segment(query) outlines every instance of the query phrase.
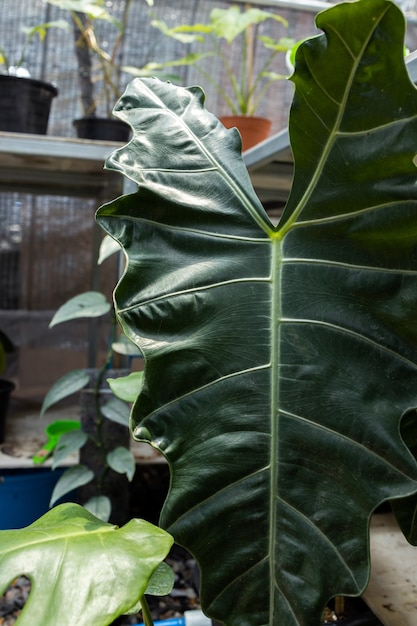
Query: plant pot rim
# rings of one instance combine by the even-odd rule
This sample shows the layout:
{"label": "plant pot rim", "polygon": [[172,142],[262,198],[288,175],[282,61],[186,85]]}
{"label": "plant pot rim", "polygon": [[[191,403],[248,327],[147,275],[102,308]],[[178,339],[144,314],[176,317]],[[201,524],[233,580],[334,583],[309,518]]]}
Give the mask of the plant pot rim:
{"label": "plant pot rim", "polygon": [[5,390],[13,391],[16,387],[15,383],[12,381],[8,379],[0,377],[0,389]]}
{"label": "plant pot rim", "polygon": [[116,123],[127,125],[129,125],[127,123],[115,117],[111,116],[112,117],[104,116],[82,116],[84,117],[77,118],[73,120],[73,125],[77,125],[78,123],[82,123],[88,120],[89,121],[97,121],[103,123],[107,122]]}
{"label": "plant pot rim", "polygon": [[51,92],[56,96],[58,95],[58,88],[52,83],[41,79],[37,79],[30,77],[24,77],[7,74],[0,74],[0,80],[5,81],[7,80],[12,82],[25,81],[32,83],[32,85],[47,89]]}
{"label": "plant pot rim", "polygon": [[219,118],[221,122],[221,120],[225,120],[242,119],[240,118],[249,119],[255,121],[266,121],[271,122],[270,118],[268,118],[264,116],[253,115],[243,114],[228,114],[226,115],[221,115]]}

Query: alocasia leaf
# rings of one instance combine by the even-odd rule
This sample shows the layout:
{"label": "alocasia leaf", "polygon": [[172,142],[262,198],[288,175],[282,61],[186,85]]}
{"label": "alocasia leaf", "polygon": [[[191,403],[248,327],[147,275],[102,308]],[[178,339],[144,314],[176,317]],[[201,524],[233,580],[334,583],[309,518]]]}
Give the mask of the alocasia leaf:
{"label": "alocasia leaf", "polygon": [[77,504],[63,504],[53,509],[27,528],[0,532],[0,594],[17,575],[25,574],[32,582],[32,589],[24,609],[17,622],[18,626],[74,626],[107,626],[118,616],[128,612],[142,597],[153,573],[167,554],[172,544],[172,537],[162,530],[142,520],[134,519],[121,528],[100,521]]}
{"label": "alocasia leaf", "polygon": [[388,0],[364,0],[335,6],[319,15],[316,23],[325,33],[302,44],[296,54],[295,93],[289,125],[295,164],[294,186],[279,225],[272,224],[255,194],[239,152],[238,131],[226,131],[204,107],[204,96],[198,88],[183,89],[154,80],[133,81],[117,107],[117,115],[135,129],[131,143],[114,153],[107,164],[140,184],[137,192],[100,208],[98,221],[124,247],[129,263],[116,292],[117,312],[126,333],[141,348],[146,366],[143,387],[134,409],[134,436],[160,449],[169,461],[173,476],[160,522],[198,558],[202,573],[202,604],[207,613],[228,626],[318,626],[324,605],[334,594],[358,595],[366,588],[369,572],[368,538],[370,514],[382,501],[413,495],[417,490],[417,463],[400,434],[401,417],[417,403],[417,178],[414,160],[417,144],[417,94],[404,65],[404,19],[399,9]]}

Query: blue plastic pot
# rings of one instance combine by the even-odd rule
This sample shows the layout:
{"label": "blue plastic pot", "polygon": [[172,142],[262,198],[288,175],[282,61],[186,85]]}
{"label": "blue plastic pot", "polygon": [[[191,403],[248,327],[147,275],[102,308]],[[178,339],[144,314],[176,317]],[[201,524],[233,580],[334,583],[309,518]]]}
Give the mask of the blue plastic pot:
{"label": "blue plastic pot", "polygon": [[[14,469],[0,470],[0,530],[22,528],[32,523],[49,510],[49,503],[55,485],[65,469],[53,470],[46,468],[36,468],[34,469]],[[67,499],[72,500],[69,494]]]}

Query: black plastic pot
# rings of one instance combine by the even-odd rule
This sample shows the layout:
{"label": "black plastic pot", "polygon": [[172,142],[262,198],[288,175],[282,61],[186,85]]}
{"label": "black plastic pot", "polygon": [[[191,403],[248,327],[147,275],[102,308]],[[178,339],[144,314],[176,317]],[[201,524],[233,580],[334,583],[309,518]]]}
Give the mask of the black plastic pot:
{"label": "black plastic pot", "polygon": [[123,143],[129,140],[131,131],[130,126],[120,120],[113,118],[90,117],[73,120],[73,125],[75,126],[78,138],[96,140],[111,141]]}
{"label": "black plastic pot", "polygon": [[0,131],[40,134],[46,135],[52,101],[58,94],[57,88],[49,82],[28,78],[5,75],[0,75]]}
{"label": "black plastic pot", "polygon": [[0,379],[0,443],[4,442],[6,427],[6,421],[9,402],[11,392],[14,390],[15,386],[12,382],[4,379]]}

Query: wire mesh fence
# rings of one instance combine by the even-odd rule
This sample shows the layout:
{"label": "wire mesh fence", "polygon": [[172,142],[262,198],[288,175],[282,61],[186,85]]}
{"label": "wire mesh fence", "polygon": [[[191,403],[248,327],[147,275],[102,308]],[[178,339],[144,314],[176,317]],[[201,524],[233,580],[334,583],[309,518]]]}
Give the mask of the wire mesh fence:
{"label": "wire mesh fence", "polygon": [[[83,364],[81,354],[87,351],[88,333],[83,325],[47,330],[52,312],[70,297],[98,285],[95,273],[95,232],[94,216],[99,200],[7,192],[0,194],[0,328],[11,333],[19,350],[12,362],[12,374],[18,378],[19,389],[48,387],[63,369],[70,369],[69,364]],[[233,2],[213,0],[156,0],[151,10],[144,0],[132,0],[123,44],[118,51],[118,63],[140,67],[151,61],[161,62],[182,57],[194,48],[165,37],[151,25],[151,19],[163,19],[169,26],[208,22],[212,7],[228,8]],[[23,65],[32,77],[50,81],[57,86],[59,93],[52,105],[48,134],[63,137],[76,137],[72,121],[84,114],[79,93],[83,70],[77,57],[76,36],[71,25],[68,29],[50,28],[42,43],[35,37],[30,44]],[[7,53],[10,65],[17,64],[25,39],[23,28],[41,23],[70,18],[66,12],[41,0],[1,0],[0,29],[0,45]],[[285,35],[297,39],[315,33],[313,12],[264,5],[266,9],[280,14],[288,20],[289,26],[287,32],[275,22],[266,22],[259,25],[259,33],[276,37]],[[293,84],[283,80],[274,84],[260,104],[258,113],[273,119],[272,131],[276,132],[287,125]],[[186,86],[204,83],[207,108],[220,116],[228,112],[218,92],[192,67],[185,66],[175,70],[177,82]],[[117,31],[112,24],[102,20],[97,26],[103,50],[112,51]],[[116,265],[112,264],[102,272],[98,286],[109,295],[116,279]],[[220,61],[210,58],[205,69],[220,79],[227,91],[225,70]],[[122,20],[127,0],[108,0],[105,7],[117,18]],[[93,64],[94,90],[100,94],[102,90],[99,67]],[[238,47],[233,47],[229,61],[233,66],[240,63]],[[286,72],[283,54],[273,69],[280,74]],[[262,66],[264,55],[260,47],[256,57],[257,69]],[[122,73],[121,84],[122,89],[132,77]],[[105,115],[104,101],[99,101],[98,115]]]}

